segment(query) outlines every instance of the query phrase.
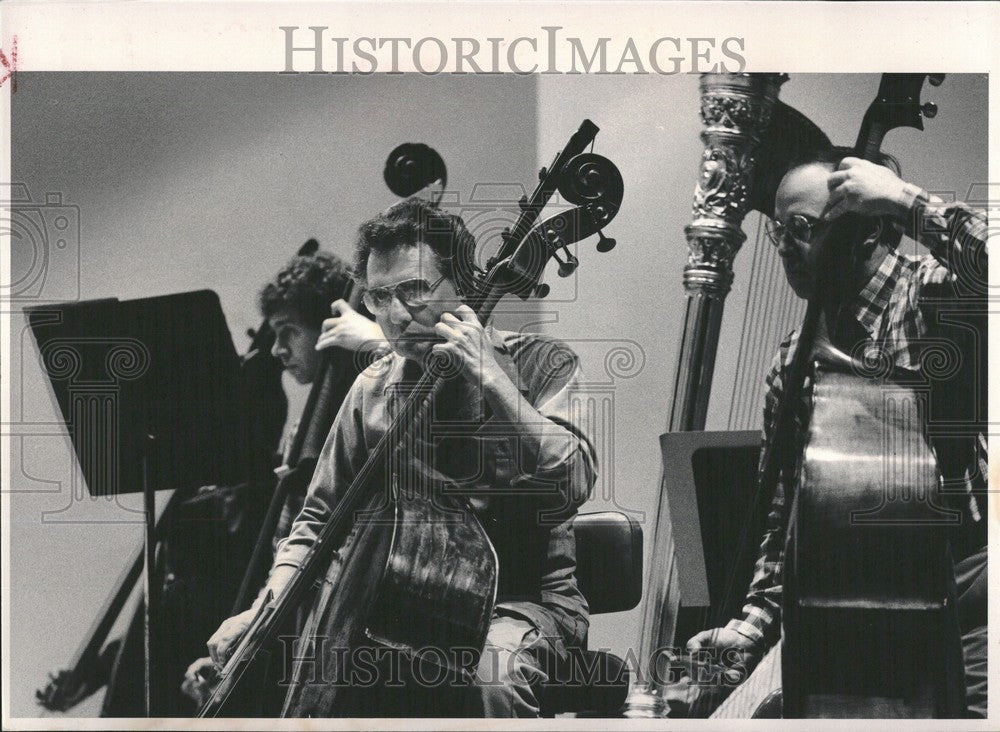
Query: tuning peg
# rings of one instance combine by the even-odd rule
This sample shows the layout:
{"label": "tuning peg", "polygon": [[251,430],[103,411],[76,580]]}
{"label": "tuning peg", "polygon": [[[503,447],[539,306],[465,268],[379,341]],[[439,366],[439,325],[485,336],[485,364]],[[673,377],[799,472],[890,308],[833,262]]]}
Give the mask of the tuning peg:
{"label": "tuning peg", "polygon": [[545,179],[548,174],[548,172],[547,167],[544,166],[540,169],[539,174],[539,180],[542,181]]}
{"label": "tuning peg", "polygon": [[938,107],[935,103],[931,102],[926,102],[920,108],[923,115],[929,119],[933,118],[937,115]]}
{"label": "tuning peg", "polygon": [[566,249],[567,260],[562,260],[554,251],[553,256],[559,264],[558,275],[563,278],[571,276],[576,270],[579,264],[578,259]]}
{"label": "tuning peg", "polygon": [[247,329],[246,334],[251,340],[257,337],[257,331],[253,328],[252,327]]}
{"label": "tuning peg", "polygon": [[606,237],[600,229],[597,233],[599,237],[599,241],[596,247],[598,252],[605,253],[613,249],[617,244],[616,239]]}
{"label": "tuning peg", "polygon": [[928,77],[929,84],[935,87],[940,86],[945,78],[945,74],[929,74]]}
{"label": "tuning peg", "polygon": [[534,289],[533,295],[539,298],[545,298],[549,294],[551,289],[549,285],[545,283],[539,283]]}
{"label": "tuning peg", "polygon": [[526,193],[519,198],[518,205],[520,210],[524,211],[527,207],[528,203],[528,199]]}

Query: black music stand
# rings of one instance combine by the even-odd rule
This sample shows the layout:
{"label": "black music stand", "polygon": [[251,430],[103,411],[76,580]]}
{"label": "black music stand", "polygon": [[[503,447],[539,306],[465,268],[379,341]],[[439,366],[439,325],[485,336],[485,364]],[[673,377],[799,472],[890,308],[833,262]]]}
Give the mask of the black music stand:
{"label": "black music stand", "polygon": [[[756,492],[761,437],[759,431],[669,432],[660,436],[664,469],[663,484],[669,496],[681,601],[674,635],[681,644],[698,632],[739,614],[745,590],[750,585],[759,546],[766,524],[768,506],[757,512],[749,526],[743,526],[752,517],[750,508]],[[734,577],[735,593],[727,593],[727,583],[737,562]]]}
{"label": "black music stand", "polygon": [[208,290],[127,301],[108,299],[25,309],[44,367],[68,429],[89,494],[96,497],[143,491],[145,514],[145,700],[147,716],[152,708],[150,608],[154,606],[153,567],[155,555],[155,491],[168,489],[183,490],[211,484],[234,484],[245,480],[247,419],[241,390],[240,364],[216,294]]}

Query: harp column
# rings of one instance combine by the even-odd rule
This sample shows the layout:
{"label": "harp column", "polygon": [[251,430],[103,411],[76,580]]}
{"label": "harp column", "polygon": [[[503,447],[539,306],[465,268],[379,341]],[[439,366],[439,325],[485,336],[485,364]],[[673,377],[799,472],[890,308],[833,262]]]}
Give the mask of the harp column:
{"label": "harp column", "polygon": [[[788,79],[785,74],[703,74],[700,79],[701,114],[705,127],[701,135],[705,148],[694,196],[692,223],[685,227],[689,254],[683,277],[686,294],[685,313],[668,426],[669,432],[704,430],[725,299],[733,282],[733,260],[746,238],[740,226],[750,207],[755,151],[770,121],[781,85]],[[661,718],[666,716],[670,682],[670,660],[666,651],[673,645],[683,646],[687,639],[675,639],[676,621],[681,599],[668,492],[661,475],[659,503],[653,539],[653,553],[647,581],[635,679],[625,704],[623,715],[632,718]]]}
{"label": "harp column", "polygon": [[669,431],[704,430],[724,304],[733,280],[733,262],[746,237],[740,226],[750,207],[750,185],[753,174],[755,150],[768,123],[781,86],[788,77],[783,74],[703,74],[700,79],[701,115],[705,128],[700,135],[705,146],[694,196],[692,221],[685,229],[689,254],[683,277],[686,299],[683,333],[679,353],[668,426]]}

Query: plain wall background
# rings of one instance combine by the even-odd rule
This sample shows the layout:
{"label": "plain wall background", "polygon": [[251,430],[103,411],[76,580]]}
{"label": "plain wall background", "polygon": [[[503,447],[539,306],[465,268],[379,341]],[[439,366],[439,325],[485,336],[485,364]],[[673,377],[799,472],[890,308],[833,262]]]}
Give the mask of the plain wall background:
{"label": "plain wall background", "polygon": [[[382,181],[382,166],[389,150],[404,141],[428,142],[442,154],[449,169],[449,188],[480,232],[491,233],[510,212],[495,201],[509,199],[511,186],[533,189],[538,166],[547,165],[585,116],[601,126],[595,150],[616,162],[626,182],[623,210],[607,231],[620,242],[610,255],[596,254],[593,240],[580,244],[577,276],[560,282],[550,270],[551,298],[539,303],[512,303],[501,325],[528,324],[565,340],[580,352],[588,378],[614,400],[600,487],[585,511],[615,506],[643,519],[649,571],[659,471],[658,437],[666,423],[683,307],[681,272],[687,257],[683,228],[688,222],[701,151],[697,76],[626,76],[456,77],[285,77],[263,74],[24,74],[12,103],[12,174],[37,198],[59,191],[65,203],[79,206],[81,222],[80,292],[83,299],[105,296],[127,298],[204,288],[218,291],[238,351],[246,348],[245,328],[258,324],[253,295],[308,236],[347,256],[357,223],[395,200]],[[12,417],[29,435],[12,440],[11,681],[13,716],[37,715],[32,695],[50,669],[66,665],[142,536],[136,495],[114,502],[69,499],[80,487],[69,441],[53,423],[60,419],[20,316],[12,321]],[[972,184],[986,182],[986,76],[950,76],[941,88],[924,90],[942,109],[923,133],[905,129],[891,133],[884,148],[903,161],[904,177],[933,190],[965,195]],[[878,75],[793,75],[780,97],[810,117],[838,144],[852,144],[862,113],[876,92]],[[760,217],[751,213],[744,226],[750,237],[736,260],[736,279],[727,305],[707,428],[726,429],[752,260]],[[640,610],[592,618],[591,645],[621,652],[638,639]],[[634,356],[632,364],[610,374],[605,360],[617,350]],[[74,710],[75,714],[96,713],[99,696]],[[74,267],[53,261],[52,271],[65,279]],[[303,389],[291,389],[293,405],[302,403]]]}

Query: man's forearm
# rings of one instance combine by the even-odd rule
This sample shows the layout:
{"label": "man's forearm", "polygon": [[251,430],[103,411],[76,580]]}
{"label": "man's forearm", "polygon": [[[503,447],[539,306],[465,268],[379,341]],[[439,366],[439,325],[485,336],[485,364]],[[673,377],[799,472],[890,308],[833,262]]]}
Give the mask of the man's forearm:
{"label": "man's forearm", "polygon": [[251,607],[253,609],[257,609],[263,602],[270,590],[275,598],[280,594],[298,571],[296,567],[289,565],[278,565],[272,569],[267,581]]}
{"label": "man's forearm", "polygon": [[756,644],[764,645],[769,643],[773,637],[780,621],[780,605],[763,598],[751,598],[743,608],[741,617],[731,620],[726,627],[739,633]]}
{"label": "man's forearm", "polygon": [[484,398],[491,408],[498,423],[504,428],[516,431],[519,443],[519,457],[525,464],[521,466],[525,471],[534,474],[553,473],[565,468],[571,479],[565,489],[573,494],[563,497],[578,506],[589,496],[590,481],[576,474],[580,472],[572,462],[585,460],[582,453],[586,446],[579,444],[583,441],[577,434],[541,414],[523,395],[503,372],[484,378],[483,387]]}
{"label": "man's forearm", "polygon": [[482,386],[484,398],[491,408],[498,422],[509,428],[516,430],[522,447],[527,449],[532,456],[542,455],[545,422],[549,422],[525,398],[506,375],[502,373],[484,377]]}

